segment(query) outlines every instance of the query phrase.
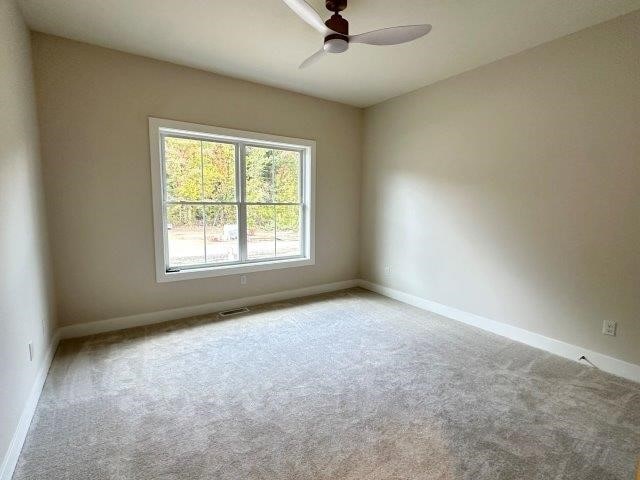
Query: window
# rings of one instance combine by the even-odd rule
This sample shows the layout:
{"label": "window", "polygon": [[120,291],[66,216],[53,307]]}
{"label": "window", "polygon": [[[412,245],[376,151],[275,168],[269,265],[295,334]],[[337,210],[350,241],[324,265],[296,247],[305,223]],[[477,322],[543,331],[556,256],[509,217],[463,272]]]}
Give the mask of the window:
{"label": "window", "polygon": [[245,132],[174,121],[149,118],[156,257],[156,277],[159,282],[224,275],[313,264],[314,180],[314,141]]}

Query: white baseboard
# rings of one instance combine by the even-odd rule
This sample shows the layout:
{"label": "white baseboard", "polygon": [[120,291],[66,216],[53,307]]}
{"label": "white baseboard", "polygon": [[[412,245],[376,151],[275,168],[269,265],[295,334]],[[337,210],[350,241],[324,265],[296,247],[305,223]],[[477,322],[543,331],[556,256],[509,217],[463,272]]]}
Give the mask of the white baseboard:
{"label": "white baseboard", "polygon": [[376,284],[365,280],[360,280],[359,286],[366,289],[457,321],[480,328],[511,339],[578,362],[583,354],[594,366],[602,370],[636,382],[640,382],[640,366],[571,344],[545,336],[523,329],[444,305],[394,289]]}
{"label": "white baseboard", "polygon": [[0,480],[11,480],[21,451],[40,397],[46,378],[59,342],[59,335],[57,331],[53,336],[48,349],[43,358],[32,388],[24,407],[22,413],[8,449],[0,466]]}
{"label": "white baseboard", "polygon": [[244,297],[231,300],[146,313],[60,327],[59,332],[61,339],[72,338],[113,331],[134,327],[142,326],[199,315],[209,314],[230,309],[280,301],[355,287],[359,285],[359,280],[349,280],[332,283],[317,285],[298,289],[282,291],[273,293],[249,297]]}

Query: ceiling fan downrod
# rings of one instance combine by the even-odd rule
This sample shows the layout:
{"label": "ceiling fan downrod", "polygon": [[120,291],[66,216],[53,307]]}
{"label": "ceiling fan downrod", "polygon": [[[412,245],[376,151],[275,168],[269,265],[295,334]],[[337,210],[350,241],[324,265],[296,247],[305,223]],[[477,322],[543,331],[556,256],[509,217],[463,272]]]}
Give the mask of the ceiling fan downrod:
{"label": "ceiling fan downrod", "polygon": [[326,0],[326,8],[330,11],[335,13],[324,23],[332,31],[345,36],[349,36],[349,24],[347,20],[342,17],[339,13],[347,8],[347,0]]}
{"label": "ceiling fan downrod", "polygon": [[345,10],[347,7],[347,0],[326,0],[325,4],[327,9],[335,13]]}

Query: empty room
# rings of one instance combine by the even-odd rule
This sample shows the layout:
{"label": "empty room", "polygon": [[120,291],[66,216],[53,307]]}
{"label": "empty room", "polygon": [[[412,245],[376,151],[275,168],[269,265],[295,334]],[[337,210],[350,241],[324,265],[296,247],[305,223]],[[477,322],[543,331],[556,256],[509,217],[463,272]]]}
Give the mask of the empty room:
{"label": "empty room", "polygon": [[640,480],[640,0],[0,0],[0,421],[0,480]]}

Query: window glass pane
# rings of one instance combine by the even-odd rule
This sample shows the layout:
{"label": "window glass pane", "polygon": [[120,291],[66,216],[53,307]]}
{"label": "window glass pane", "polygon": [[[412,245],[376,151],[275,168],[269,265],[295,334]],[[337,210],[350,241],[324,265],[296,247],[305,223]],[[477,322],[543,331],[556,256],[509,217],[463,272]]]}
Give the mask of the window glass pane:
{"label": "window glass pane", "polygon": [[247,146],[245,159],[246,167],[246,177],[247,193],[246,198],[248,202],[266,203],[275,202],[290,203],[299,202],[300,162],[300,152]]}
{"label": "window glass pane", "polygon": [[274,177],[276,158],[273,150],[264,148],[247,146],[245,150],[246,186],[246,201],[251,202],[266,203],[272,201],[274,196]]}
{"label": "window glass pane", "polygon": [[276,152],[275,181],[275,201],[283,203],[299,203],[300,164],[300,152],[280,150]]}
{"label": "window glass pane", "polygon": [[210,201],[224,202],[235,201],[235,146],[231,144],[204,141],[202,142],[203,152],[203,173],[204,199]]}
{"label": "window glass pane", "polygon": [[249,259],[254,259],[273,258],[275,255],[275,206],[247,205],[247,253]]}
{"label": "window glass pane", "polygon": [[209,206],[205,207],[206,219],[206,251],[207,263],[219,263],[239,261],[238,219],[237,206],[233,205],[225,205],[223,206]]}
{"label": "window glass pane", "polygon": [[199,140],[186,139],[173,137],[164,137],[165,175],[165,186],[167,194],[167,200],[190,201],[197,201],[202,199],[202,176],[201,143]]}
{"label": "window glass pane", "polygon": [[285,257],[301,255],[300,217],[300,207],[296,205],[279,205],[275,207],[276,209],[276,257]]}
{"label": "window glass pane", "polygon": [[199,206],[185,205],[169,205],[167,208],[167,218],[169,261],[169,266],[173,267],[200,264],[205,263],[204,239],[204,230],[203,207]]}

